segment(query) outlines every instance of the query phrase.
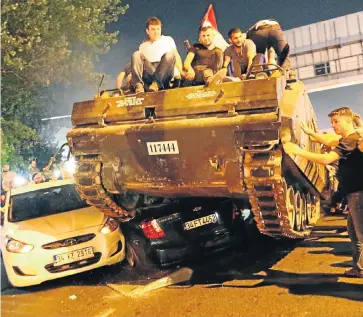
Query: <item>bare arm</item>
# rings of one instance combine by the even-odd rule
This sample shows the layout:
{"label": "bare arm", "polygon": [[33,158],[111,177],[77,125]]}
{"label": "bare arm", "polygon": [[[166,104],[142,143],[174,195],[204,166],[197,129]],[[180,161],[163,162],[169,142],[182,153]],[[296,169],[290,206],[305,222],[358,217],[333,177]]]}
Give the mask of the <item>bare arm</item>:
{"label": "bare arm", "polygon": [[186,76],[189,80],[193,80],[195,77],[195,73],[191,65],[192,62],[194,58],[195,54],[193,52],[189,52],[186,57],[186,58],[184,62],[184,67],[187,73]]}
{"label": "bare arm", "polygon": [[232,57],[228,56],[225,55],[224,57],[223,68],[227,68],[231,60],[231,58]]}
{"label": "bare arm", "polygon": [[125,76],[125,72],[123,70],[122,73],[121,71],[117,77],[116,82],[116,88],[120,89],[122,85],[123,80]]}
{"label": "bare arm", "polygon": [[284,149],[287,154],[294,155],[298,155],[310,161],[326,165],[328,165],[338,160],[339,160],[340,157],[336,152],[332,151],[328,153],[323,154],[310,152],[302,149],[297,145],[293,143],[289,142],[284,144]]}
{"label": "bare arm", "polygon": [[176,59],[176,63],[175,65],[176,67],[179,71],[182,77],[185,77],[183,67],[182,61],[180,55],[177,50],[177,49],[173,48],[175,49],[172,50],[174,54]]}
{"label": "bare arm", "polygon": [[338,135],[330,133],[329,134],[325,134],[317,132],[316,132],[305,123],[301,121],[301,127],[304,132],[308,135],[309,135],[312,140],[322,144],[329,147],[336,146],[339,144],[339,139],[342,137]]}
{"label": "bare arm", "polygon": [[253,58],[255,57],[256,53],[256,46],[254,45],[252,46],[248,49],[247,54],[248,62],[247,71],[249,70],[252,64]]}
{"label": "bare arm", "polygon": [[273,48],[272,47],[267,51],[268,63],[271,64],[276,64],[275,56],[275,52]]}

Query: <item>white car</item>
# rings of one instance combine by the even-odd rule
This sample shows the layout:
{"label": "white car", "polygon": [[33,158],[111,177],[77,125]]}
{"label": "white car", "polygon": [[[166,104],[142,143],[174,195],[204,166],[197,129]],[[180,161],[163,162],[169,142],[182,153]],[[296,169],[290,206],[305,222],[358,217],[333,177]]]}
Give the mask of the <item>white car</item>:
{"label": "white car", "polygon": [[112,265],[125,259],[125,238],[120,229],[117,221],[107,216],[95,207],[89,206],[79,196],[72,181],[55,181],[30,185],[23,188],[12,189],[7,196],[5,205],[2,209],[1,232],[1,251],[9,283],[16,287],[21,287],[39,284],[46,281],[82,272],[107,265]]}

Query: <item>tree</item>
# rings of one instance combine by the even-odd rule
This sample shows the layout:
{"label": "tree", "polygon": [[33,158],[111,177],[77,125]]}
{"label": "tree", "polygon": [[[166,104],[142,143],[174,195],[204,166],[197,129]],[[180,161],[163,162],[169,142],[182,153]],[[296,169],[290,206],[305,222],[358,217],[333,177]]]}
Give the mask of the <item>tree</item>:
{"label": "tree", "polygon": [[2,63],[1,67],[2,81],[1,85],[2,105],[1,127],[2,161],[24,166],[29,159],[41,152],[48,153],[51,148],[49,144],[40,143],[41,124],[40,120],[42,116],[47,116],[52,110],[54,103],[50,94],[52,85],[61,83],[71,85],[87,85],[96,83],[95,78],[98,74],[94,71],[94,65],[98,60],[98,56],[108,52],[112,44],[117,42],[117,32],[107,32],[107,26],[111,23],[116,22],[120,16],[126,12],[128,5],[122,5],[122,0],[2,0],[1,7]]}
{"label": "tree", "polygon": [[2,35],[3,61],[2,74],[12,74],[31,87],[36,86],[48,86],[54,83],[63,82],[73,83],[85,80],[92,80],[96,74],[94,70],[94,64],[98,59],[98,55],[108,53],[111,45],[117,42],[117,32],[107,32],[106,25],[117,21],[120,15],[124,14],[128,6],[122,6],[122,0],[45,0],[21,1],[3,0],[2,5]]}

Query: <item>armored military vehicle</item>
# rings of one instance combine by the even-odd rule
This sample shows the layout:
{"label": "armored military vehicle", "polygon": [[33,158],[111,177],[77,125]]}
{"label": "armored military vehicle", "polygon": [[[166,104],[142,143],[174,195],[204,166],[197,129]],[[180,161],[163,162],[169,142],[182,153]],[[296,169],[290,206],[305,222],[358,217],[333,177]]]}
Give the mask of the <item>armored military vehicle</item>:
{"label": "armored military vehicle", "polygon": [[181,199],[188,197],[232,197],[237,204],[249,203],[260,231],[265,234],[276,237],[301,238],[308,236],[320,213],[320,201],[326,182],[326,169],[322,165],[310,162],[300,157],[291,157],[284,152],[283,144],[289,140],[310,151],[319,152],[321,147],[300,130],[300,121],[307,121],[316,126],[315,114],[302,82],[292,78],[287,79],[284,71],[278,67],[274,70],[261,71],[261,67],[251,70],[251,76],[243,81],[212,84],[207,87],[198,86],[170,89],[163,91],[116,96],[106,93],[92,100],[74,103],[72,115],[73,128],[67,133],[68,142],[77,161],[75,180],[80,194],[91,204],[124,221],[131,219],[140,204],[151,204],[161,198]]}

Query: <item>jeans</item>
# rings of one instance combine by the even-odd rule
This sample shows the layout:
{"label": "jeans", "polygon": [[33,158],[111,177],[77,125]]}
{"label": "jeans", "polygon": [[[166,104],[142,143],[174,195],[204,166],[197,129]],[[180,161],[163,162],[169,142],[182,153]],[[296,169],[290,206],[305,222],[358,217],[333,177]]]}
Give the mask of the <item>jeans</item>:
{"label": "jeans", "polygon": [[285,38],[284,34],[279,25],[272,25],[263,27],[261,27],[257,30],[254,29],[247,32],[247,39],[251,39],[255,43],[256,47],[256,53],[265,54],[265,51],[271,47],[275,50],[275,52],[278,57],[278,65],[282,66],[284,63],[289,53],[289,46]]}
{"label": "jeans", "polygon": [[152,82],[156,81],[161,89],[167,88],[170,82],[174,75],[174,71],[176,60],[175,56],[172,52],[168,52],[163,55],[160,62],[152,63],[147,60],[143,54],[138,51],[133,53],[131,60],[131,68],[132,78],[131,82],[133,87],[135,87],[137,83],[148,84],[150,85]]}
{"label": "jeans", "polygon": [[353,263],[353,267],[359,272],[363,274],[363,191],[362,191],[352,193],[347,196],[348,200],[348,204],[349,212],[347,220],[347,227],[349,236],[351,240],[352,246]]}

